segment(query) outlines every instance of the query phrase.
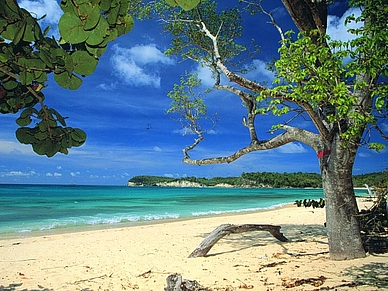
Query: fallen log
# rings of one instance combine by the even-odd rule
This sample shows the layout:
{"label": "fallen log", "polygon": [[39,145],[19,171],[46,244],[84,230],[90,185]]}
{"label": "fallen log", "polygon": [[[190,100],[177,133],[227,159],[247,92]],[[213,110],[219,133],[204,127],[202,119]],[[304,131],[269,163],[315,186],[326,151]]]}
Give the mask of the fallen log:
{"label": "fallen log", "polygon": [[289,240],[280,232],[280,226],[269,225],[253,224],[236,225],[228,224],[222,224],[210,233],[201,243],[189,256],[189,258],[202,257],[206,256],[212,247],[222,238],[227,235],[241,233],[251,231],[267,231],[271,233],[274,237],[280,241],[285,242]]}

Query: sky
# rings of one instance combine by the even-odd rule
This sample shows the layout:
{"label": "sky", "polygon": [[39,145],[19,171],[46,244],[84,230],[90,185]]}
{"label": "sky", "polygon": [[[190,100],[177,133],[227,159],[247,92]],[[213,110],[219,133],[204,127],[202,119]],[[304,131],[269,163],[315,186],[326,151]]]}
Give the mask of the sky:
{"label": "sky", "polygon": [[[213,86],[210,73],[196,64],[166,56],[163,52],[169,47],[170,36],[162,30],[160,21],[135,21],[135,27],[129,34],[122,36],[109,45],[108,50],[101,58],[94,74],[83,79],[83,85],[76,91],[61,88],[51,78],[43,92],[46,97],[46,104],[68,117],[67,126],[82,128],[87,134],[87,141],[83,146],[70,149],[68,155],[58,154],[51,158],[35,154],[30,146],[19,144],[15,137],[17,115],[0,115],[1,126],[0,131],[0,183],[111,185],[125,185],[131,177],[139,175],[153,175],[179,178],[189,176],[212,178],[216,177],[239,176],[244,172],[319,172],[318,160],[313,150],[302,143],[292,143],[273,150],[251,153],[230,164],[199,166],[193,166],[182,163],[182,149],[192,143],[195,135],[183,135],[182,126],[166,113],[171,101],[167,95],[185,71],[198,72],[204,86]],[[203,158],[229,155],[249,143],[248,131],[240,122],[245,113],[240,101],[236,96],[213,91],[205,99],[210,112],[217,112],[219,119],[217,126],[206,136],[206,140],[192,153],[192,158]],[[261,47],[261,53],[246,63],[255,65],[257,69],[249,73],[250,78],[271,83],[274,75],[265,69],[267,63],[277,56],[279,36],[275,28],[263,19],[259,22],[255,19],[245,19],[245,40],[253,37]],[[49,34],[57,35],[56,25],[62,13],[56,0],[21,0],[18,4],[39,16],[47,15],[41,24],[44,28],[49,24],[54,25]],[[384,150],[379,153],[361,147],[357,154],[353,174],[360,174],[386,170],[388,166],[388,151]],[[346,15],[355,11],[348,11],[345,1],[338,1],[330,9],[328,33],[334,38],[343,40],[349,37],[343,24]],[[264,2],[264,8],[272,10],[277,21],[285,31],[293,27],[290,18],[280,0]],[[264,126],[258,138],[269,138],[268,129],[280,120],[266,116],[257,118],[257,122]],[[384,124],[383,130],[388,134],[388,125]]]}

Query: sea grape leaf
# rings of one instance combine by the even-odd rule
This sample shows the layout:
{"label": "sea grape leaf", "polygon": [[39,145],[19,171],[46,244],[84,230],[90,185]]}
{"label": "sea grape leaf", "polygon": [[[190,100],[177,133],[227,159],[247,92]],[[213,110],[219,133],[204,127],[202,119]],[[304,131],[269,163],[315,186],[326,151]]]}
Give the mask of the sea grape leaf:
{"label": "sea grape leaf", "polygon": [[30,133],[30,128],[23,127],[16,129],[16,137],[19,142],[23,144],[31,144],[36,141],[35,137]]}
{"label": "sea grape leaf", "polygon": [[134,20],[132,16],[128,14],[127,13],[124,17],[124,24],[123,24],[125,29],[124,30],[124,34],[127,34],[128,33],[133,29],[134,25]]}
{"label": "sea grape leaf", "polygon": [[54,78],[58,85],[59,85],[64,88],[68,88],[69,86],[70,81],[70,77],[68,73],[67,72],[63,72],[61,73],[56,73],[54,74]]}
{"label": "sea grape leaf", "polygon": [[175,0],[166,0],[166,3],[171,6],[174,7],[178,6],[177,5],[177,2],[176,4]]}
{"label": "sea grape leaf", "polygon": [[34,135],[37,140],[43,140],[47,138],[48,138],[48,134],[45,130],[45,132],[40,131],[38,132]]}
{"label": "sea grape leaf", "polygon": [[191,10],[197,6],[200,2],[200,0],[175,0],[175,1],[182,9],[188,11],[186,10]]}
{"label": "sea grape leaf", "polygon": [[108,33],[109,25],[105,18],[101,18],[98,24],[93,30],[87,31],[86,32],[87,38],[86,42],[87,44],[92,46],[101,44],[104,40]]}
{"label": "sea grape leaf", "polygon": [[63,14],[60,19],[58,23],[58,27],[61,35],[64,40],[69,43],[75,44],[83,42],[86,40],[86,35],[81,21],[78,17],[71,13],[67,12],[67,13]]}
{"label": "sea grape leaf", "polygon": [[78,77],[73,74],[72,76],[71,74],[69,85],[69,89],[71,90],[75,90],[79,88],[82,84],[82,80]]}
{"label": "sea grape leaf", "polygon": [[79,88],[82,84],[82,80],[78,77],[73,74],[69,74],[68,72],[62,72],[60,73],[56,73],[54,74],[54,78],[58,85],[59,85],[64,88],[68,88],[72,90],[75,90]]}
{"label": "sea grape leaf", "polygon": [[118,18],[119,14],[119,8],[121,7],[117,6],[112,9],[111,9],[107,15],[106,20],[108,21],[109,25],[115,25],[116,22]]}
{"label": "sea grape leaf", "polygon": [[111,0],[101,0],[100,9],[104,11],[108,11],[110,9],[111,5]]}
{"label": "sea grape leaf", "polygon": [[86,30],[90,30],[94,28],[98,23],[101,17],[100,12],[99,6],[92,6],[91,3],[85,3],[81,5],[80,4],[79,9],[82,15],[86,18],[85,23],[83,29]]}
{"label": "sea grape leaf", "polygon": [[20,126],[25,126],[29,125],[32,121],[32,120],[29,116],[24,118],[20,117],[16,119],[16,123]]}
{"label": "sea grape leaf", "polygon": [[74,65],[74,72],[81,75],[91,75],[95,70],[98,63],[98,60],[85,51],[76,51],[76,52],[72,54],[73,61]]}
{"label": "sea grape leaf", "polygon": [[86,133],[82,130],[78,128],[74,128],[72,132],[71,133],[71,137],[73,140],[74,141],[80,143],[84,143],[86,139]]}
{"label": "sea grape leaf", "polygon": [[7,82],[3,82],[2,85],[4,88],[5,89],[10,91],[16,88],[19,84],[19,83],[13,80],[8,80]]}

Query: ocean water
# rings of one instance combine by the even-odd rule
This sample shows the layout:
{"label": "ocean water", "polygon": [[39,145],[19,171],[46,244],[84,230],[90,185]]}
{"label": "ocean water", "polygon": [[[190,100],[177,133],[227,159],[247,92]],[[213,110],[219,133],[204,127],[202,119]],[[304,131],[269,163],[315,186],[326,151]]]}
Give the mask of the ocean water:
{"label": "ocean water", "polygon": [[124,226],[139,223],[148,223],[156,221],[233,213],[250,212],[268,209],[291,203],[298,199],[318,199],[323,197],[322,189],[275,189],[259,188],[251,189],[229,188],[185,188],[102,186],[69,186],[47,185],[0,185],[0,238],[46,234],[51,232],[82,229],[87,228]]}

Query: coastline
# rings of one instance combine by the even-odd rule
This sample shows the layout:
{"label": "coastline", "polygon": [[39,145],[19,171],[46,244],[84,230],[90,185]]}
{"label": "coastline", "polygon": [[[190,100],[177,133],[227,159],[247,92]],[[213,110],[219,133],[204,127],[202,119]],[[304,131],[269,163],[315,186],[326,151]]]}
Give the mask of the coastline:
{"label": "coastline", "polygon": [[194,220],[220,217],[237,216],[271,211],[287,207],[295,207],[294,203],[287,203],[285,204],[281,204],[259,209],[244,211],[223,212],[218,214],[210,214],[194,216],[174,218],[169,218],[149,220],[129,221],[110,224],[93,224],[70,226],[59,228],[52,228],[44,230],[38,230],[23,232],[17,232],[7,233],[0,235],[0,245],[3,240],[20,240],[30,238],[42,237],[85,232],[94,231],[100,231],[143,226],[162,224],[167,224],[175,222],[182,222]]}
{"label": "coastline", "polygon": [[[184,279],[197,280],[201,285],[220,290],[319,290],[315,288],[339,286],[359,280],[363,271],[384,273],[388,268],[388,254],[368,256],[364,259],[337,262],[329,260],[327,241],[323,224],[325,220],[325,209],[299,208],[293,204],[279,208],[251,213],[242,213],[168,221],[133,226],[91,230],[4,240],[0,240],[0,290],[164,290],[167,276],[174,273],[181,273]],[[210,251],[207,257],[197,258],[186,258],[212,230],[223,223],[240,224],[250,223],[280,225],[282,232],[290,241],[282,244],[266,232],[251,232],[230,235],[220,240]],[[306,282],[291,289],[286,288],[287,284],[303,283],[302,279],[320,278],[325,278],[322,285],[314,286]],[[375,286],[361,285],[353,290],[376,290]],[[348,290],[349,287],[338,287],[337,290]]]}

